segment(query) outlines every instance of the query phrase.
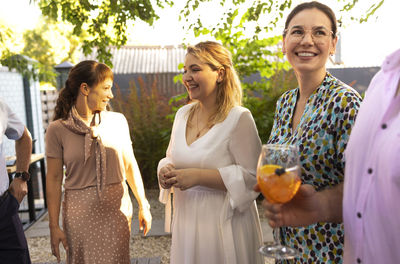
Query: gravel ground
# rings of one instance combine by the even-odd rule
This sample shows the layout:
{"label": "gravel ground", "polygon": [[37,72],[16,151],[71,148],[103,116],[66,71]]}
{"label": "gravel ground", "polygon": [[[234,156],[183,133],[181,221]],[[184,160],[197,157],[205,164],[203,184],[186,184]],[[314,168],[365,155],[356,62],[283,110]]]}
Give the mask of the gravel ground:
{"label": "gravel ground", "polygon": [[[130,247],[131,258],[153,257],[160,256],[162,264],[169,264],[169,258],[171,242],[171,235],[162,236],[144,237],[140,235],[136,235],[132,237],[131,236]],[[55,257],[51,255],[50,244],[50,239],[47,235],[46,237],[37,237],[27,238],[32,262],[35,263],[54,262],[56,261]],[[164,219],[164,205],[158,202],[158,190],[146,190],[146,194],[151,206],[151,211],[153,219]],[[63,249],[61,251],[61,259],[65,261],[65,253]],[[137,204],[134,208],[133,216],[137,216]],[[265,264],[272,264],[272,260],[266,260]],[[262,217],[261,209],[259,206],[260,213],[260,217]],[[46,221],[46,217],[41,221]]]}

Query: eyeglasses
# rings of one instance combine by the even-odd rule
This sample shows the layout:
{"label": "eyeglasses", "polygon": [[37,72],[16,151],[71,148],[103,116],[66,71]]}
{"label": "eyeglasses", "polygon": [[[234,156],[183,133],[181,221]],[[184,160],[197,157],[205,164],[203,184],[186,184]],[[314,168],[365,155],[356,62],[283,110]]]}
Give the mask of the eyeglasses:
{"label": "eyeglasses", "polygon": [[285,29],[283,33],[283,35],[289,39],[289,40],[297,43],[303,40],[305,36],[307,31],[311,31],[311,36],[315,44],[320,44],[325,43],[328,38],[329,38],[331,34],[334,35],[333,31],[331,31],[323,27],[317,27],[310,29],[305,29],[301,27],[297,26],[295,26],[290,29]]}

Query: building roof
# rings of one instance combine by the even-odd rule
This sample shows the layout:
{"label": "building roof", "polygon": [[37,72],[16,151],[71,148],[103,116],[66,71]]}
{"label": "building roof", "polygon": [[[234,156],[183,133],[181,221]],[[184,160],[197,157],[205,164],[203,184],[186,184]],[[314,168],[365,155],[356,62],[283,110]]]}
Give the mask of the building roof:
{"label": "building roof", "polygon": [[343,68],[328,68],[327,70],[333,75],[345,83],[354,88],[359,92],[362,93],[366,91],[371,81],[374,76],[380,69],[380,67],[345,67]]}
{"label": "building roof", "polygon": [[[148,73],[174,73],[179,72],[178,65],[184,62],[186,51],[182,46],[123,46],[119,48],[113,47],[111,48],[113,69],[114,74]],[[86,56],[82,59],[92,59],[96,60],[96,54],[92,52],[92,55]]]}

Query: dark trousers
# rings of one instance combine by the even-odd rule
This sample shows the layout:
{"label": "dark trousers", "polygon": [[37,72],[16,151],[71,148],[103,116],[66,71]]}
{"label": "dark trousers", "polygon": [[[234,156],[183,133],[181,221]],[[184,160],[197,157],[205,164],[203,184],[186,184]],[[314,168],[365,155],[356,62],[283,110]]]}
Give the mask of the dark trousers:
{"label": "dark trousers", "polygon": [[18,214],[19,204],[15,197],[14,198],[9,192],[4,199],[2,199],[0,206],[0,264],[29,264],[31,263],[26,239],[24,233],[23,227]]}

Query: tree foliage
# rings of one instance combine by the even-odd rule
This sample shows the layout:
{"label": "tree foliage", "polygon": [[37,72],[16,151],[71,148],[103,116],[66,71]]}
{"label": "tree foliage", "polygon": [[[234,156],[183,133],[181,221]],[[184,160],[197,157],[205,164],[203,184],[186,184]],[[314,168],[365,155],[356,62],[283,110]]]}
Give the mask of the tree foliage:
{"label": "tree foliage", "polygon": [[15,45],[14,41],[14,37],[15,33],[8,27],[1,23],[0,24],[0,65],[7,66],[11,69],[15,69],[19,72],[28,77],[37,77],[37,63],[32,63],[25,57],[18,54],[13,48]]}
{"label": "tree foliage", "polygon": [[[82,48],[84,55],[92,54],[93,49],[96,49],[98,60],[112,66],[111,59],[110,46],[115,46],[119,47],[127,43],[127,36],[126,32],[128,23],[132,23],[136,20],[141,20],[151,25],[158,17],[150,0],[108,0],[98,1],[82,0],[78,1],[74,0],[34,0],[40,7],[42,14],[55,20],[67,21],[73,25],[73,34],[79,36],[85,31],[86,37],[83,39]],[[172,5],[172,2],[168,0],[156,0],[156,5],[162,8],[166,5]]]}
{"label": "tree foliage", "polygon": [[22,54],[31,58],[38,62],[38,75],[39,81],[51,83],[55,86],[56,85],[55,78],[57,75],[53,67],[64,61],[69,61],[73,63],[77,61],[80,45],[80,39],[85,35],[75,36],[72,32],[71,25],[64,22],[56,22],[50,19],[45,19],[38,24],[35,29],[26,31],[23,36],[25,45],[22,51]]}

